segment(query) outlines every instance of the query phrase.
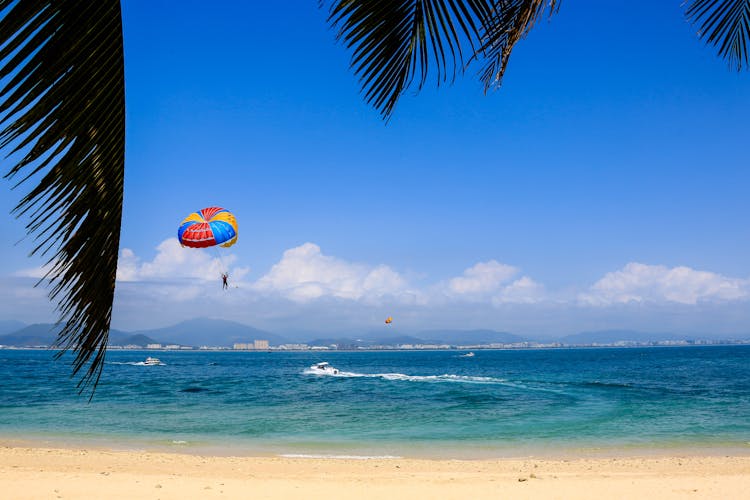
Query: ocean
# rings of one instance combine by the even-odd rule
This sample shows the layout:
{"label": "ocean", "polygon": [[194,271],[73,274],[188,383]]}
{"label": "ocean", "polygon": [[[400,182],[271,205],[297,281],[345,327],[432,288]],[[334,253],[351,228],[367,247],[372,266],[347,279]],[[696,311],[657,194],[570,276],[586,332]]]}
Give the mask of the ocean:
{"label": "ocean", "polygon": [[[70,372],[70,357],[55,361],[50,350],[0,350],[0,439],[6,442],[31,442],[53,446],[88,446],[121,449],[140,449],[222,455],[368,457],[490,458],[495,457],[583,455],[688,451],[750,453],[750,346],[699,346],[689,347],[477,350],[472,358],[461,351],[286,352],[108,351],[105,369],[92,401],[78,393]],[[340,371],[334,375],[311,374],[308,367],[325,360]],[[164,364],[152,367],[142,364],[147,356],[157,356]]]}

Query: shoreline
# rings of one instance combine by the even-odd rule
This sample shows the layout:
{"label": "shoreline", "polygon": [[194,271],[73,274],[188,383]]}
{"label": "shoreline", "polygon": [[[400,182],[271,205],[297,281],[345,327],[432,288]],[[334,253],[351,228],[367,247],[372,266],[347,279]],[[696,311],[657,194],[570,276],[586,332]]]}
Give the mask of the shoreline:
{"label": "shoreline", "polygon": [[82,498],[96,496],[111,498],[180,498],[200,496],[204,498],[308,498],[312,495],[324,495],[328,498],[400,498],[419,495],[425,498],[649,498],[683,498],[692,494],[702,498],[738,498],[750,490],[750,456],[637,456],[614,458],[511,458],[470,460],[401,458],[356,460],[327,458],[209,456],[149,451],[123,451],[83,448],[16,447],[0,441],[0,488],[10,498]]}
{"label": "shoreline", "polygon": [[498,446],[465,442],[461,443],[450,442],[440,443],[401,443],[389,445],[355,446],[350,443],[284,444],[276,442],[248,443],[214,441],[210,442],[139,438],[127,439],[112,437],[65,438],[61,436],[16,436],[0,434],[0,447],[32,449],[77,449],[140,453],[158,453],[212,457],[328,459],[391,459],[448,461],[525,460],[619,459],[638,458],[655,458],[681,456],[690,457],[750,457],[750,442],[740,443],[672,443],[668,444],[574,443],[555,442]]}

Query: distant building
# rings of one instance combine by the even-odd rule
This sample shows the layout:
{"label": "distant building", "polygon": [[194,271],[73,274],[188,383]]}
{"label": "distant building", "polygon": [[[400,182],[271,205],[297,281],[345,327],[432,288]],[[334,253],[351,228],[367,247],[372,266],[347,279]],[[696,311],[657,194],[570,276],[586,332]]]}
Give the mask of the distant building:
{"label": "distant building", "polygon": [[269,341],[267,340],[255,340],[254,343],[254,349],[259,350],[259,349],[263,349],[265,350],[269,349]]}
{"label": "distant building", "polygon": [[249,348],[247,343],[234,343],[233,348],[233,349],[238,350],[245,350],[249,349]]}
{"label": "distant building", "polygon": [[309,346],[306,344],[298,343],[300,344],[283,344],[279,346],[280,351],[281,350],[308,350]]}
{"label": "distant building", "polygon": [[153,343],[151,344],[147,344],[147,348],[150,349],[160,349],[162,348],[162,344],[158,343]]}

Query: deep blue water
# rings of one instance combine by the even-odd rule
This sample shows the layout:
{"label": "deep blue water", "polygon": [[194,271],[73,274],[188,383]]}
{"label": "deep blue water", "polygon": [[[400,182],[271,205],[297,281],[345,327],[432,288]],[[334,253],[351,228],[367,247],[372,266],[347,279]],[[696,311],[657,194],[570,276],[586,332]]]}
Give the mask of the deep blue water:
{"label": "deep blue water", "polygon": [[[100,445],[112,447],[169,449],[227,454],[306,454],[482,456],[536,454],[575,449],[738,448],[750,451],[750,346],[629,348],[476,351],[474,358],[461,357],[457,351],[309,352],[292,353],[110,351],[100,384],[92,401],[77,393],[68,360],[53,361],[51,351],[0,350],[0,439]],[[324,360],[344,372],[340,377],[305,374],[305,368]],[[164,366],[143,366],[141,362],[149,355],[161,358]]]}

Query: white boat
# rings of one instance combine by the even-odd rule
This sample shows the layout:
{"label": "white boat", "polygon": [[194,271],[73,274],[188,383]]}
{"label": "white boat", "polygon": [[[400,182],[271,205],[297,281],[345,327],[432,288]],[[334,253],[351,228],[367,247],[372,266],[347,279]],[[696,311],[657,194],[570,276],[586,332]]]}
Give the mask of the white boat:
{"label": "white boat", "polygon": [[147,357],[144,363],[144,365],[158,365],[162,364],[160,360],[158,358],[152,357]]}
{"label": "white boat", "polygon": [[460,357],[473,357],[476,355],[472,352],[470,352],[460,355]]}
{"label": "white boat", "polygon": [[339,370],[333,367],[327,362],[320,362],[310,367],[310,372],[317,374],[335,374],[333,375],[339,374]]}

